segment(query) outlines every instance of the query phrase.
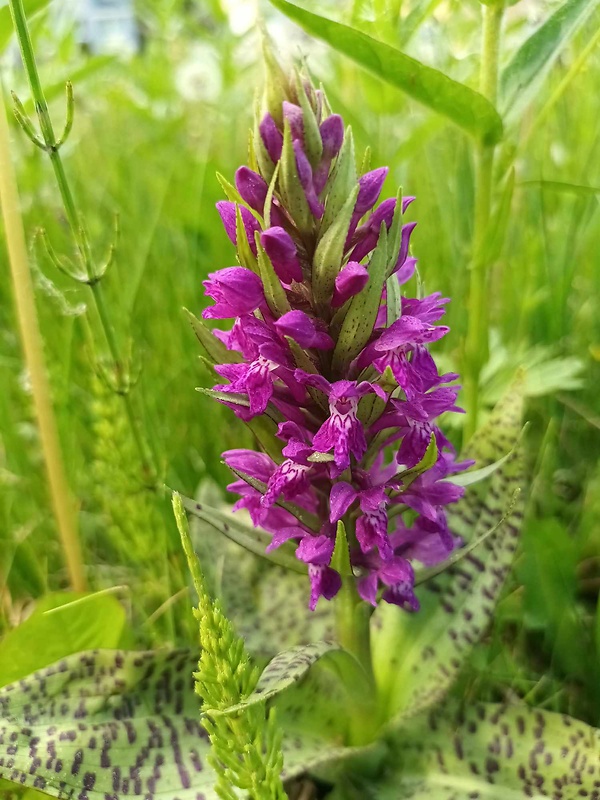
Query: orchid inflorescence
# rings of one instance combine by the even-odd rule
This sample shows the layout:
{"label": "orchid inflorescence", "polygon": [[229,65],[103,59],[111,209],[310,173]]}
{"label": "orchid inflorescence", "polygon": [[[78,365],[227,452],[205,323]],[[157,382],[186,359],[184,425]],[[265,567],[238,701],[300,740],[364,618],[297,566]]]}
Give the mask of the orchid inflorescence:
{"label": "orchid inflorescence", "polygon": [[415,299],[404,296],[399,289],[413,277],[417,265],[408,248],[415,222],[403,223],[403,216],[415,198],[398,195],[377,205],[389,168],[374,169],[357,175],[352,132],[330,108],[324,93],[297,71],[289,82],[279,71],[266,92],[266,110],[258,113],[250,150],[250,165],[237,169],[234,186],[222,181],[230,199],[216,204],[227,234],[237,247],[239,264],[210,274],[204,285],[214,304],[202,312],[205,319],[235,319],[230,331],[215,330],[225,357],[214,368],[225,381],[214,387],[214,395],[248,423],[262,416],[274,429],[264,453],[238,448],[222,455],[238,479],[227,488],[241,496],[234,509],[247,509],[254,524],[273,534],[268,551],[294,539],[297,558],[308,565],[311,610],[320,598],[333,599],[342,585],[342,576],[332,563],[339,520],[343,521],[348,543],[350,566],[360,597],[374,606],[381,599],[415,611],[419,605],[414,593],[414,559],[429,567],[445,559],[461,540],[450,531],[444,507],[460,498],[464,490],[450,479],[472,462],[457,463],[454,449],[435,422],[442,413],[457,410],[457,374],[439,374],[428,347],[449,332],[440,322],[448,300],[437,293]]}

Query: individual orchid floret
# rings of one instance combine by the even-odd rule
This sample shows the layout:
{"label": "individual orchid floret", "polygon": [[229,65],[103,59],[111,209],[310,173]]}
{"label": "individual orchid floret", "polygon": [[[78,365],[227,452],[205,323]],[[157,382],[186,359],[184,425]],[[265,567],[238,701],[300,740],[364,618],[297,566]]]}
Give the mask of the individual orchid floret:
{"label": "individual orchid floret", "polygon": [[266,113],[259,126],[260,134],[266,150],[273,163],[277,163],[281,157],[283,144],[283,134],[278,128],[271,114]]}
{"label": "individual orchid floret", "polygon": [[255,233],[260,231],[260,225],[258,221],[248,209],[243,206],[237,206],[236,203],[228,201],[220,201],[216,205],[224,226],[226,233],[233,244],[237,244],[237,213],[236,209],[239,208],[244,228],[249,245],[256,256]]}
{"label": "individual orchid floret", "polygon": [[247,269],[240,267],[229,267],[214,273],[210,273],[207,280],[203,282],[206,294],[215,301],[215,305],[204,310],[203,315],[205,319],[224,319],[237,317],[243,314],[248,314],[259,308],[264,302],[265,298],[262,284],[258,276]]}
{"label": "individual orchid floret", "polygon": [[302,270],[297,255],[296,246],[291,236],[280,226],[274,226],[261,233],[261,243],[272,264],[275,271],[282,283],[289,285],[292,281],[301,282],[303,278]]}
{"label": "individual orchid floret", "polygon": [[369,278],[369,274],[366,267],[354,261],[349,261],[341,270],[335,279],[334,290],[332,300],[332,307],[336,309],[340,307],[351,298],[361,292],[368,282]]}
{"label": "individual orchid floret", "polygon": [[359,462],[368,448],[362,423],[357,419],[358,401],[370,391],[386,398],[385,392],[378,386],[365,381],[359,383],[355,381],[343,380],[330,384],[323,376],[309,374],[301,370],[297,370],[295,376],[299,382],[320,390],[328,397],[330,415],[313,437],[313,447],[317,452],[326,453],[334,450],[334,463],[340,473],[349,467],[351,454]]}
{"label": "individual orchid floret", "polygon": [[[407,289],[417,263],[410,251],[415,222],[404,218],[414,197],[379,199],[389,172],[383,165],[358,175],[352,132],[303,74],[273,82],[254,128],[250,146],[250,166],[239,167],[234,178],[240,202],[224,201],[217,206],[230,240],[237,245],[239,265],[209,275],[204,287],[216,304],[202,312],[205,318],[234,319],[229,331],[215,330],[214,369],[224,382],[215,387],[215,397],[248,424],[264,452],[229,450],[223,456],[237,478],[228,488],[239,497],[234,509],[248,512],[253,523],[271,535],[268,552],[294,544],[296,557],[308,568],[311,607],[335,597],[344,582],[354,582],[357,595],[373,606],[381,600],[416,611],[414,563],[431,565],[445,559],[461,541],[450,529],[446,508],[462,496],[464,489],[452,481],[453,475],[471,464],[456,462],[454,449],[442,429],[444,415],[459,411],[454,373],[440,374],[431,351],[449,330],[442,322],[447,300],[437,293],[415,299]],[[338,559],[347,550],[345,568]]]}
{"label": "individual orchid floret", "polygon": [[325,331],[325,326],[314,318],[309,317],[306,313],[300,310],[293,310],[285,314],[273,324],[280,335],[292,337],[302,348],[308,349],[313,348],[323,350],[330,350],[335,346],[335,342]]}

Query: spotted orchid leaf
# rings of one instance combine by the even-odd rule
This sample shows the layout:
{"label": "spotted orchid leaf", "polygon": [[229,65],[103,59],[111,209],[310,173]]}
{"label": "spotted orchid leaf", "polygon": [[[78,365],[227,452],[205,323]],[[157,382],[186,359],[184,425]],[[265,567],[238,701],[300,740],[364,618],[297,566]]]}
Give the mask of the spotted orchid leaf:
{"label": "spotted orchid leaf", "polygon": [[[451,528],[468,543],[482,537],[481,544],[444,573],[421,585],[418,595],[422,609],[414,616],[390,607],[378,607],[373,620],[373,643],[376,677],[381,693],[381,712],[383,720],[411,715],[429,706],[445,695],[466,660],[471,647],[480,638],[489,622],[516,549],[522,512],[523,492],[518,492],[523,482],[520,447],[514,447],[520,435],[523,400],[522,379],[519,378],[494,410],[488,421],[467,448],[466,457],[475,458],[480,468],[495,462],[507,452],[512,454],[489,479],[469,489],[452,514]],[[503,518],[506,518],[489,537],[483,535]]]}
{"label": "spotted orchid leaf", "polygon": [[308,609],[309,591],[305,577],[277,567],[268,567],[256,584],[251,588],[252,606],[241,607],[235,603],[230,612],[240,633],[244,638],[250,651],[256,655],[271,656],[276,651],[292,647],[300,643],[306,644],[316,640],[329,640],[333,639],[334,623],[334,611],[331,603],[320,603],[314,612]]}
{"label": "spotted orchid leaf", "polygon": [[[190,519],[190,527],[193,544],[210,584],[213,595],[220,597],[227,613],[253,655],[262,659],[270,659],[277,653],[298,645],[333,640],[334,625],[332,603],[321,603],[313,613],[308,608],[308,585],[304,576],[273,565],[245,550],[216,530],[213,525],[193,515]],[[197,495],[198,501],[222,510],[227,507],[217,486],[204,481]]]}
{"label": "spotted orchid leaf", "polygon": [[243,522],[240,517],[198,501],[182,496],[183,505],[188,512],[196,516],[235,543],[248,551],[277,565],[296,572],[305,573],[306,569],[300,561],[295,557],[293,546],[286,543],[272,552],[266,552],[266,548],[271,541],[272,536],[268,533]]}
{"label": "spotted orchid leaf", "polygon": [[[167,652],[128,653],[121,651],[92,651],[72,656],[0,690],[0,779],[45,792],[55,797],[88,800],[118,800],[132,794],[148,798],[161,797],[170,800],[212,800],[218,796],[214,790],[214,774],[208,762],[209,740],[199,721],[200,699],[195,695],[192,675],[197,665],[198,653],[182,650]],[[284,778],[290,778],[316,766],[353,753],[351,748],[344,748],[327,736],[333,722],[320,733],[302,723],[305,713],[301,703],[283,708],[280,718],[289,735],[283,736]],[[309,696],[306,707],[315,707],[317,700]]]}
{"label": "spotted orchid leaf", "polygon": [[484,798],[488,800],[514,800],[525,797],[538,799],[550,797],[568,800],[598,797],[600,785],[600,731],[569,717],[528,707],[487,704],[475,704],[462,711],[443,709],[421,716],[396,735],[391,743],[392,763],[398,766],[371,795],[376,800],[467,800],[471,798]]}
{"label": "spotted orchid leaf", "polygon": [[211,716],[220,713],[232,714],[239,711],[248,706],[267,701],[301,680],[315,663],[328,655],[340,654],[340,647],[334,642],[323,641],[305,645],[301,645],[279,653],[269,662],[262,673],[254,690],[244,701],[221,712],[217,712],[210,710]]}

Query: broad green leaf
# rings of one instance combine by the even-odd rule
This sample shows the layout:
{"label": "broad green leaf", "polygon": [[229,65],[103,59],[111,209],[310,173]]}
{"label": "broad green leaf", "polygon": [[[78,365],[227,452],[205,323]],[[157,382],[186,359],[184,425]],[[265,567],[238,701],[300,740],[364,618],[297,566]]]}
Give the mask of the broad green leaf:
{"label": "broad green leaf", "polygon": [[[133,794],[149,798],[160,797],[170,800],[215,800],[214,775],[207,758],[209,748],[207,735],[199,721],[200,699],[195,695],[192,674],[197,665],[198,652],[185,651],[155,652],[90,651],[72,656],[0,690],[0,778],[43,791],[55,797],[79,797],[86,800],[117,800]],[[284,778],[295,777],[305,769],[354,752],[313,733],[304,733],[301,704],[296,711],[284,710],[279,719],[298,722],[283,739]]]}
{"label": "broad green leaf", "polygon": [[579,28],[598,6],[597,0],[567,0],[521,45],[501,75],[500,82],[500,92],[502,109],[513,118],[517,118],[521,111],[530,91],[534,88],[535,82],[543,77],[553,65],[563,48]]}
{"label": "broad green leaf", "polygon": [[391,742],[392,764],[397,766],[372,796],[378,800],[416,800],[467,800],[471,798],[485,798],[489,800],[516,800],[520,798],[559,798],[569,800],[597,796],[600,783],[600,731],[569,717],[523,706],[508,706],[489,704],[475,704],[463,710],[445,709],[421,717],[399,732]]}
{"label": "broad green leaf", "polygon": [[340,650],[339,645],[334,642],[323,641],[304,645],[296,646],[278,654],[269,662],[262,673],[254,690],[244,701],[221,712],[216,712],[208,709],[213,717],[218,713],[230,714],[241,710],[247,706],[266,701],[284,691],[289,687],[300,681],[306,674],[312,665],[327,655]]}
{"label": "broad green leaf", "polygon": [[[390,606],[380,606],[374,615],[373,626],[374,665],[382,699],[381,708],[382,722],[394,717],[413,714],[442,697],[455,679],[471,648],[482,635],[491,616],[516,549],[522,510],[522,491],[505,521],[475,550],[469,553],[457,564],[436,578],[422,585],[418,593],[422,608],[417,614],[411,615]],[[481,537],[506,514],[523,479],[520,449],[514,449],[521,430],[522,398],[522,378],[519,378],[494,411],[486,424],[468,446],[465,456],[475,458],[481,466],[493,463],[510,450],[513,454],[490,479],[489,485],[482,483],[470,489],[452,513],[451,528],[468,542]]]}
{"label": "broad green leaf", "polygon": [[40,601],[31,616],[20,625],[6,633],[0,642],[0,686],[10,683],[73,653],[92,648],[114,648],[118,646],[125,627],[125,611],[115,596],[103,593],[89,594],[57,593],[48,595]]}
{"label": "broad green leaf", "polygon": [[332,46],[384,80],[399,88],[414,99],[448,118],[474,136],[489,144],[497,143],[502,137],[502,120],[492,104],[480,94],[431,67],[425,65],[398,50],[355,29],[313,13],[284,0],[269,0],[273,5],[304,28],[308,33],[322,39]]}
{"label": "broad green leaf", "polygon": [[271,534],[244,522],[240,518],[240,514],[236,515],[210,506],[204,503],[182,496],[182,502],[187,511],[198,517],[228,538],[250,552],[275,564],[300,573],[306,573],[306,567],[294,554],[295,546],[288,541],[268,554],[265,549],[270,543],[272,538]]}

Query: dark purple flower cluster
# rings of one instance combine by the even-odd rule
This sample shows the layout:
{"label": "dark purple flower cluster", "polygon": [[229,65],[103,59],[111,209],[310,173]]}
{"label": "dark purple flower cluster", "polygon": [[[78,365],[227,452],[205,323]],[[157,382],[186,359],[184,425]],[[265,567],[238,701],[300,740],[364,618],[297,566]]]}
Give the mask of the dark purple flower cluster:
{"label": "dark purple flower cluster", "polygon": [[307,564],[311,585],[310,607],[314,609],[319,597],[334,598],[341,585],[341,576],[331,565],[338,521],[344,521],[351,564],[360,596],[374,606],[379,598],[415,610],[413,560],[430,566],[446,558],[459,541],[448,528],[445,507],[459,498],[464,490],[446,479],[467,465],[456,463],[454,450],[435,422],[442,413],[458,410],[456,374],[440,375],[428,347],[449,332],[440,322],[447,299],[435,294],[418,299],[404,297],[400,288],[413,276],[416,260],[409,255],[409,241],[415,223],[403,223],[403,216],[414,197],[392,198],[377,204],[388,171],[385,167],[357,174],[352,134],[338,115],[331,113],[324,93],[298,74],[289,84],[280,79],[257,123],[250,149],[250,165],[237,170],[234,186],[224,183],[230,200],[216,204],[228,236],[237,247],[239,265],[212,273],[204,285],[214,304],[203,312],[204,319],[234,319],[230,331],[214,331],[228,357],[214,368],[224,380],[214,391],[245,422],[260,416],[273,428],[266,451],[230,450],[223,457],[238,478],[228,489],[241,495],[235,507],[247,509],[254,524],[273,534],[269,550],[294,539],[297,557]]}

